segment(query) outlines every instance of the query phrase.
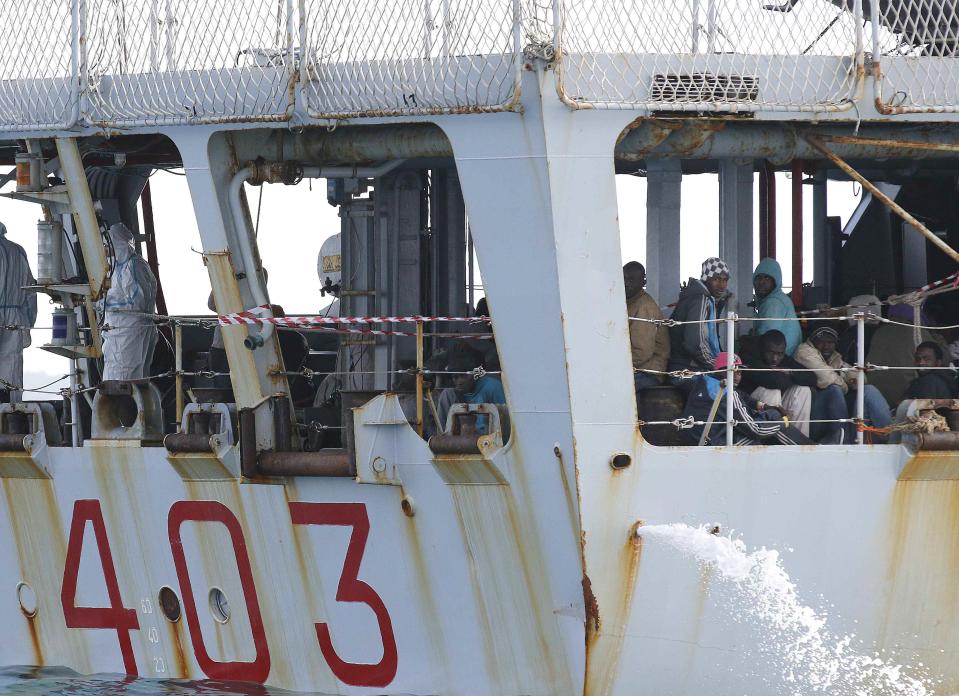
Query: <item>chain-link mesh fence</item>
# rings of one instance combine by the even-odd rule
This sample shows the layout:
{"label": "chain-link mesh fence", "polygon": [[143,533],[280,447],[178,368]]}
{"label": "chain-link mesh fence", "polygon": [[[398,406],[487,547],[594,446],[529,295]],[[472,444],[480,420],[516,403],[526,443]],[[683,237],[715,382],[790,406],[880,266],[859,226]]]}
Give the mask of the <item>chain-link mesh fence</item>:
{"label": "chain-link mesh fence", "polygon": [[561,98],[574,107],[639,108],[651,111],[825,111],[846,109],[862,96],[864,40],[881,66],[875,97],[880,112],[959,112],[959,4],[954,0],[4,0],[0,5],[0,28],[10,39],[0,59],[0,131],[67,128],[78,122],[111,126],[289,119],[298,101],[300,110],[317,118],[497,111],[516,106],[523,59],[541,58],[555,63]]}
{"label": "chain-link mesh fence", "polygon": [[517,0],[301,0],[305,53],[300,76],[309,114],[316,117],[336,117],[399,114],[426,114],[501,110],[510,106],[518,94],[520,43]]}
{"label": "chain-link mesh fence", "polygon": [[872,0],[867,7],[873,18],[873,52],[881,67],[881,77],[876,83],[876,99],[879,110],[888,113],[924,112],[959,112],[959,62],[956,55],[959,50],[959,9],[955,0]]}
{"label": "chain-link mesh fence", "polygon": [[3,0],[0,10],[0,34],[6,37],[4,49],[0,53],[0,130],[70,127],[76,119],[78,82],[73,79],[79,70],[74,58],[80,54],[73,41],[76,35],[72,3],[64,0]]}
{"label": "chain-link mesh fence", "polygon": [[293,45],[292,0],[88,0],[87,62],[90,70],[85,118],[94,123],[123,124],[165,124],[286,119],[292,111],[294,75]]}
{"label": "chain-link mesh fence", "polygon": [[862,42],[861,13],[853,0],[802,0],[798,2],[765,0],[564,0],[555,32],[562,57],[559,64],[561,96],[569,103],[604,108],[641,108],[670,111],[835,111],[851,106],[861,79]]}

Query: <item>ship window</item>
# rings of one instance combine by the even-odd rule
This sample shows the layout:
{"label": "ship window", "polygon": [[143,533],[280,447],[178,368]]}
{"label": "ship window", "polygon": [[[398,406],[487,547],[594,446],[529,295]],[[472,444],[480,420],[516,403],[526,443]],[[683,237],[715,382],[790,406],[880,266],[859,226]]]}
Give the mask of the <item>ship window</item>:
{"label": "ship window", "polygon": [[163,586],[158,593],[158,600],[161,610],[164,615],[170,622],[175,623],[180,620],[181,612],[181,607],[179,599],[174,590],[167,586]]}
{"label": "ship window", "polygon": [[209,598],[209,606],[214,619],[220,623],[227,623],[230,619],[231,613],[229,604],[225,594],[220,588],[215,587],[210,589]]}

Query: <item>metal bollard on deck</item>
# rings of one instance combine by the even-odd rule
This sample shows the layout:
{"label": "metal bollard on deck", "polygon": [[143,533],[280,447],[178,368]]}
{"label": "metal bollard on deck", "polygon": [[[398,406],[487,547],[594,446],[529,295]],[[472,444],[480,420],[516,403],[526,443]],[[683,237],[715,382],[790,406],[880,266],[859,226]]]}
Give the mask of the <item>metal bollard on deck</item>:
{"label": "metal bollard on deck", "polygon": [[865,313],[861,312],[854,315],[857,322],[857,388],[856,409],[857,431],[857,443],[861,445],[864,441],[864,433],[860,427],[864,421],[864,400],[865,378]]}
{"label": "metal bollard on deck", "polygon": [[735,339],[735,323],[738,316],[733,312],[729,312],[726,321],[727,336],[726,347],[727,356],[726,379],[726,445],[731,447],[734,443],[733,437],[734,425],[734,405]]}

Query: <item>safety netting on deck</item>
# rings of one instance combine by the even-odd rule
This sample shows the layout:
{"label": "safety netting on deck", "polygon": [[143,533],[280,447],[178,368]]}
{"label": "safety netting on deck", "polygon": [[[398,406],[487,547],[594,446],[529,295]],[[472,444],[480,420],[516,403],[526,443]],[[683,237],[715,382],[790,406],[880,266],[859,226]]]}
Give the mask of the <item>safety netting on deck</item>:
{"label": "safety netting on deck", "polygon": [[[555,73],[560,97],[571,107],[638,109],[655,112],[828,112],[848,109],[874,96],[880,112],[956,112],[959,101],[959,10],[953,0],[308,0],[5,0],[0,6],[0,28],[9,39],[0,61],[0,130],[65,129],[77,124],[115,126],[289,120],[297,114],[319,119],[496,111],[517,108],[524,65],[542,58]],[[867,75],[875,75],[875,95],[864,93]]]}
{"label": "safety netting on deck", "polygon": [[956,57],[959,46],[959,8],[954,0],[910,0],[906,2],[893,2],[889,0],[872,0],[871,11],[874,18],[871,43],[874,58],[878,61],[880,75],[875,84],[875,96],[878,109],[886,113],[931,112],[956,112],[959,108],[959,62]]}
{"label": "safety netting on deck", "polygon": [[70,126],[77,118],[78,92],[77,76],[79,67],[74,61],[77,51],[73,41],[77,35],[77,19],[72,3],[61,0],[4,0],[0,9],[0,31],[7,40],[0,56],[0,130],[61,128]]}
{"label": "safety netting on deck", "polygon": [[354,0],[350,2],[332,2],[328,0],[302,0],[304,55],[300,74],[309,115],[323,117],[492,111],[508,109],[518,95],[520,43],[519,3],[508,0],[423,0],[417,3],[401,0]]}
{"label": "safety netting on deck", "polygon": [[622,0],[614,3],[601,0],[567,0],[553,13],[561,95],[569,104],[602,108],[639,108],[675,111],[826,111],[850,108],[861,78],[862,50],[861,13],[858,7],[838,7],[825,0],[808,0],[783,4],[752,0]]}
{"label": "safety netting on deck", "polygon": [[292,107],[292,21],[290,3],[273,0],[166,0],[160,3],[155,0],[95,0],[88,3],[87,31],[88,97],[89,107],[85,115],[94,124],[211,122],[234,120],[280,120],[286,118]]}

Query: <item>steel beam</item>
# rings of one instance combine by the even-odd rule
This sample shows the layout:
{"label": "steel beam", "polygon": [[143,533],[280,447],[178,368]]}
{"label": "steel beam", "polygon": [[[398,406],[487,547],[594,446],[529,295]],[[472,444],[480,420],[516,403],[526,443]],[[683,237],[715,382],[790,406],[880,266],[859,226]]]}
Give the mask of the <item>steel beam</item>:
{"label": "steel beam", "polygon": [[[908,159],[959,158],[959,124],[938,123],[928,124],[862,125],[859,136],[850,136],[846,124],[799,128],[787,123],[686,119],[648,119],[635,121],[624,133],[615,146],[616,160],[634,162],[665,158],[698,159],[736,158],[767,159],[781,166],[793,159],[821,159],[821,154],[801,137],[805,133],[818,135],[832,143],[834,152],[845,158],[860,159],[904,158]],[[453,153],[448,139],[437,126],[423,124],[384,126],[340,127],[331,133],[325,129],[308,128],[296,136],[284,135],[284,156],[308,162],[370,162],[404,158],[450,158]]]}
{"label": "steel beam", "polygon": [[824,170],[820,167],[814,175],[812,184],[813,200],[813,285],[817,287],[826,287],[830,286],[829,277],[831,264],[829,263],[831,242],[829,238],[828,223],[828,199],[827,182]]}
{"label": "steel beam", "polygon": [[[215,305],[220,313],[241,312],[255,305],[246,276],[239,274],[231,251],[238,248],[237,235],[248,231],[234,229],[227,198],[228,184],[236,169],[236,163],[227,140],[204,129],[188,127],[170,133],[181,154],[202,245],[204,261],[210,276]],[[249,351],[242,345],[247,333],[244,326],[222,327],[222,336],[230,367],[231,380],[238,409],[255,409],[257,449],[271,449],[273,444],[273,425],[270,409],[259,408],[270,396],[286,394],[288,390],[286,376],[276,374],[276,365],[282,365],[278,342],[271,338],[261,350]]]}
{"label": "steel beam", "polygon": [[807,136],[806,140],[818,151],[837,166],[849,176],[859,182],[865,188],[871,192],[875,198],[923,235],[928,240],[954,261],[959,262],[959,253],[883,192],[874,184],[858,172],[840,157],[830,150],[818,139],[813,136]]}
{"label": "steel beam", "polygon": [[753,163],[727,159],[719,161],[720,255],[730,268],[729,288],[735,294],[741,308],[752,298],[752,272],[754,267],[753,246]]}
{"label": "steel beam", "polygon": [[646,252],[647,290],[662,306],[673,302],[677,299],[680,285],[680,236],[681,232],[680,217],[682,172],[680,160],[676,159],[651,160],[647,169],[647,207]]}

